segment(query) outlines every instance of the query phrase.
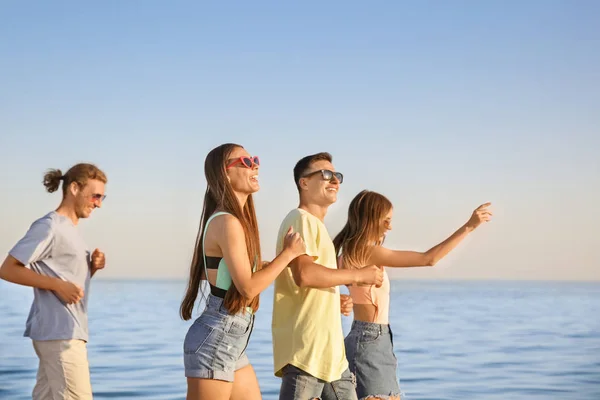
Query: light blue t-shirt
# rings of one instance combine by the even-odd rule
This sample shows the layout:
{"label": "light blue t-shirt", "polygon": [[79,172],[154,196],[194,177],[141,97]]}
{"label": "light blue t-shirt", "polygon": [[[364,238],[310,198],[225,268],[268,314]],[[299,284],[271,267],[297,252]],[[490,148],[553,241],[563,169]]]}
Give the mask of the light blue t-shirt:
{"label": "light blue t-shirt", "polygon": [[76,339],[88,341],[88,328],[87,307],[91,274],[90,252],[79,233],[76,225],[68,218],[53,211],[33,223],[23,238],[10,250],[9,254],[32,270],[42,275],[59,278],[73,283],[84,289],[84,296],[77,304],[65,304],[54,291],[34,288],[34,298],[26,324],[25,336],[35,340],[67,340]]}

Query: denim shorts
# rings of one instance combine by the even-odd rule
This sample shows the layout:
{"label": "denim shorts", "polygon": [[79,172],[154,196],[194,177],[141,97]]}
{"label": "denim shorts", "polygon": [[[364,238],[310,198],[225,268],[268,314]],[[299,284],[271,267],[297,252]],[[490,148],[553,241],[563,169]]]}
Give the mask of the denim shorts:
{"label": "denim shorts", "polygon": [[345,340],[346,353],[350,370],[355,374],[357,387],[356,389],[359,400],[372,396],[376,396],[385,400],[391,396],[401,396],[397,375],[397,360],[393,350],[393,341],[391,329],[388,324],[379,324],[354,320],[351,329]]}
{"label": "denim shorts", "polygon": [[231,315],[223,305],[223,299],[210,294],[208,298],[206,307],[202,314],[197,318],[189,329],[184,341],[184,354],[185,376],[191,378],[206,378],[233,382],[236,371],[250,364],[245,351],[254,325],[254,314],[248,311]]}
{"label": "denim shorts", "polygon": [[292,365],[288,364],[282,370],[283,375],[279,398],[281,400],[306,400],[310,399],[329,400],[357,400],[356,394],[354,376],[347,368],[339,380],[331,382],[325,382]]}

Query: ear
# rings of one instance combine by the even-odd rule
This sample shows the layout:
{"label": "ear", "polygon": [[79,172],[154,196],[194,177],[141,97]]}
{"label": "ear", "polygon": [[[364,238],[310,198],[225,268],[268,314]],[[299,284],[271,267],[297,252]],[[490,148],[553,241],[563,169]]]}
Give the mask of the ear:
{"label": "ear", "polygon": [[77,182],[71,182],[71,184],[69,186],[69,191],[73,196],[77,196],[80,190],[80,188]]}
{"label": "ear", "polygon": [[300,188],[303,190],[307,190],[308,188],[308,183],[306,178],[300,178],[299,183]]}
{"label": "ear", "polygon": [[231,183],[231,180],[229,175],[229,171],[228,169],[224,167],[224,174],[227,179],[228,183]]}

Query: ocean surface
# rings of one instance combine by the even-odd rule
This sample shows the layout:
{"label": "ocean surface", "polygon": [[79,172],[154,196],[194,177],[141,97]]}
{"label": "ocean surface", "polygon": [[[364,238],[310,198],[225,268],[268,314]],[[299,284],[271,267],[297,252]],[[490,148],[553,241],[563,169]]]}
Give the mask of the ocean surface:
{"label": "ocean surface", "polygon": [[[408,400],[450,399],[473,400],[567,399],[600,400],[600,283],[524,282],[393,281],[391,320],[396,355],[399,361],[398,376],[402,390]],[[96,281],[92,282],[89,307],[90,321],[90,341],[88,345],[94,399],[185,399],[186,386],[182,361],[182,341],[191,322],[182,321],[177,314],[185,286],[183,281]],[[0,400],[30,399],[37,368],[37,359],[29,339],[22,336],[32,297],[31,289],[0,282]],[[273,291],[271,287],[261,296],[262,302],[248,350],[249,357],[256,371],[264,399],[278,399],[280,380],[273,375],[270,324]],[[352,317],[343,317],[344,332],[349,330]]]}

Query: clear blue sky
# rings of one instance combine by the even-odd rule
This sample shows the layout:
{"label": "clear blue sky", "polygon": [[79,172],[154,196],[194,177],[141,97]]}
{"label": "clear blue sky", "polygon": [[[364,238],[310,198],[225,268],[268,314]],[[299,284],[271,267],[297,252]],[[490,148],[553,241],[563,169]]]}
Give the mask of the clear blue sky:
{"label": "clear blue sky", "polygon": [[342,226],[349,200],[363,187],[386,194],[395,205],[394,230],[386,244],[398,248],[424,250],[442,240],[466,220],[475,206],[492,200],[495,220],[477,231],[435,269],[397,272],[395,277],[440,278],[567,279],[600,280],[600,210],[600,3],[591,1],[472,1],[352,2],[254,2],[219,3],[137,1],[73,2],[2,2],[0,6],[0,178],[0,250],[4,255],[35,219],[58,205],[60,194],[46,194],[40,181],[46,168],[64,169],[79,161],[96,162],[109,176],[105,206],[80,226],[89,244],[107,252],[108,265],[103,277],[186,277],[201,210],[204,187],[203,162],[207,151],[224,142],[238,142],[262,159],[261,190],[256,197],[265,257],[273,257],[276,231],[283,216],[298,203],[291,171],[296,160],[312,152],[329,151],[347,179],[326,221],[333,236]]}

